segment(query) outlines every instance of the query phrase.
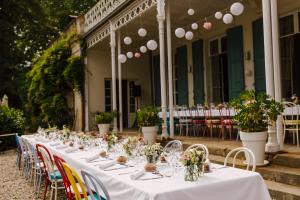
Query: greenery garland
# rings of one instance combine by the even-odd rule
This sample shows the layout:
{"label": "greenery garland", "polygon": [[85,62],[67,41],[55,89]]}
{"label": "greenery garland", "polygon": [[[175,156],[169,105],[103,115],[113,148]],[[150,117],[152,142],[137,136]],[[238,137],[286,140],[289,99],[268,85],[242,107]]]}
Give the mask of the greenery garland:
{"label": "greenery garland", "polygon": [[35,62],[31,70],[27,73],[28,93],[28,102],[26,106],[27,110],[30,114],[30,124],[34,129],[38,126],[46,127],[49,125],[61,128],[65,125],[72,125],[74,117],[74,112],[68,107],[66,95],[72,92],[77,91],[83,94],[84,72],[80,57],[76,57],[72,56],[70,43],[74,38],[75,34],[64,35],[41,55]]}

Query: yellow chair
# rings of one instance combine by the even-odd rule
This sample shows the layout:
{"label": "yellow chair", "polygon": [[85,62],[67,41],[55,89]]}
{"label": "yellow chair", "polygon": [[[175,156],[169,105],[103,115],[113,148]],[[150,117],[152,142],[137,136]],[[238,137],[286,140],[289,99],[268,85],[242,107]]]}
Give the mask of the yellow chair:
{"label": "yellow chair", "polygon": [[69,180],[71,184],[75,197],[76,200],[88,200],[91,198],[88,198],[87,191],[85,186],[83,182],[76,171],[70,166],[66,163],[62,163],[63,165],[63,167],[67,177]]}

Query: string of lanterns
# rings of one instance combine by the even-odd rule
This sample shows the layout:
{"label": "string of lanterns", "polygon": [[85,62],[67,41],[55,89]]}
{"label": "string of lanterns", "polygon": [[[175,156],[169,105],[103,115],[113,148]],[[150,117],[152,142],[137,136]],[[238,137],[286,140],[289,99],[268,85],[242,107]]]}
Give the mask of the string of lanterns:
{"label": "string of lanterns", "polygon": [[[232,23],[234,19],[233,15],[234,16],[238,16],[241,15],[244,11],[244,5],[242,4],[242,0],[241,1],[233,3],[230,7],[231,8],[226,8],[222,10],[218,11],[213,15],[206,17],[205,18],[191,24],[191,29],[196,31],[199,27],[198,23],[200,23],[204,22],[202,27],[207,31],[211,30],[213,25],[212,24],[208,19],[213,17],[219,20],[223,19],[223,23],[228,25]],[[175,36],[178,38],[184,38],[184,37],[188,40],[192,40],[193,38],[193,32],[191,31],[185,31],[184,27],[180,27],[175,29]],[[187,14],[191,16],[195,14],[195,10],[191,8],[187,10]],[[225,10],[226,14],[222,15]],[[226,11],[230,10],[230,12]]]}

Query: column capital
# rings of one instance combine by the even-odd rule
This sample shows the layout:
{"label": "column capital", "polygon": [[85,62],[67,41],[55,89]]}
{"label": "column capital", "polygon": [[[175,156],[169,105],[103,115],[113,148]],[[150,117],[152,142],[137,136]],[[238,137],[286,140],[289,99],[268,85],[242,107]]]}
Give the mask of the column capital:
{"label": "column capital", "polygon": [[165,19],[165,0],[157,0],[157,17],[158,21],[164,21]]}
{"label": "column capital", "polygon": [[115,32],[116,32],[112,22],[110,20],[110,44],[111,48],[115,48],[116,46],[116,37],[115,34],[116,36]]}

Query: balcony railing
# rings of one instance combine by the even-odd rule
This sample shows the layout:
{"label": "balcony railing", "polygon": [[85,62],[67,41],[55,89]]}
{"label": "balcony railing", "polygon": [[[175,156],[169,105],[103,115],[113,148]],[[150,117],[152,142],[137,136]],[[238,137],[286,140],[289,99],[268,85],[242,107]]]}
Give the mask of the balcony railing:
{"label": "balcony railing", "polygon": [[110,14],[120,6],[125,3],[129,1],[127,0],[101,0],[85,14],[85,18],[84,31],[86,33],[99,23],[103,22]]}

